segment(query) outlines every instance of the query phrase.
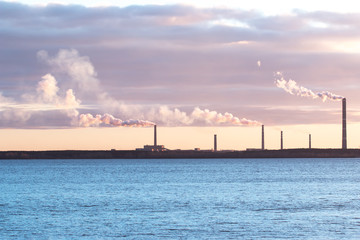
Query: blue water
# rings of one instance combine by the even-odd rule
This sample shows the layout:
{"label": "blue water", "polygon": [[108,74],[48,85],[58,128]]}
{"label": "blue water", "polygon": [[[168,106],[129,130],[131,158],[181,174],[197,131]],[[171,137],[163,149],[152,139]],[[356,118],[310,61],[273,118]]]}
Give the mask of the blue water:
{"label": "blue water", "polygon": [[182,159],[162,160],[26,160],[0,161],[0,239],[194,239],[360,239],[360,159]]}

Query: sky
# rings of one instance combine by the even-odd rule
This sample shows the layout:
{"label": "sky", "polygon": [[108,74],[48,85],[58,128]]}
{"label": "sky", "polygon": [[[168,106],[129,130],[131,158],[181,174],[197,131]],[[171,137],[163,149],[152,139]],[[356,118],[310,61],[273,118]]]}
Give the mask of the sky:
{"label": "sky", "polygon": [[358,148],[360,144],[357,134],[360,130],[359,62],[360,58],[360,10],[347,1],[329,3],[325,6],[319,2],[309,1],[225,1],[180,1],[141,1],[48,1],[25,0],[21,1],[0,1],[0,131],[3,137],[0,141],[0,150],[102,149],[134,149],[152,143],[152,125],[158,125],[158,142],[171,149],[212,148],[213,134],[218,134],[218,149],[260,148],[261,124],[266,126],[266,148],[277,149],[280,145],[280,131],[284,130],[285,148],[308,147],[308,134],[312,134],[313,147],[341,148],[341,98],[347,97],[348,147]]}

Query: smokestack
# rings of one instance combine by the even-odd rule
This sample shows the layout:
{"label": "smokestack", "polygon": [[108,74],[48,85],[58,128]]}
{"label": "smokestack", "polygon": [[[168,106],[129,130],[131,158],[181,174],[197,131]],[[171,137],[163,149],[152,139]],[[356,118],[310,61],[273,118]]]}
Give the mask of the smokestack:
{"label": "smokestack", "polygon": [[281,131],[281,150],[283,150],[283,131]]}
{"label": "smokestack", "polygon": [[156,130],[157,126],[155,124],[154,127],[154,146],[157,146],[157,128]]}
{"label": "smokestack", "polygon": [[347,139],[346,122],[346,98],[343,98],[342,101],[342,149],[347,149]]}
{"label": "smokestack", "polygon": [[217,136],[215,133],[214,138],[214,150],[216,153],[217,149]]}
{"label": "smokestack", "polygon": [[309,149],[311,149],[311,134],[309,134]]}
{"label": "smokestack", "polygon": [[265,148],[264,139],[264,125],[262,125],[262,150],[266,149]]}

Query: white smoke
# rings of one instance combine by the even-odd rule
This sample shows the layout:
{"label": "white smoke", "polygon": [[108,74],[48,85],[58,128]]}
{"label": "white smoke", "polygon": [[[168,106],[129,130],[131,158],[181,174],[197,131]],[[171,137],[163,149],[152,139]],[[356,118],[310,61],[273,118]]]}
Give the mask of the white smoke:
{"label": "white smoke", "polygon": [[72,125],[76,125],[77,124],[77,120],[76,118],[79,114],[78,110],[76,109],[80,107],[80,105],[81,101],[77,99],[76,98],[72,89],[68,89],[66,92],[66,94],[65,98],[63,102],[63,108],[64,106],[68,117],[70,117],[72,120]]}
{"label": "white smoke", "polygon": [[59,89],[57,85],[57,82],[55,78],[50,74],[47,74],[43,76],[41,81],[39,82],[38,83],[37,91],[40,99],[46,102],[52,102],[57,100],[57,93]]}
{"label": "white smoke", "polygon": [[99,81],[96,76],[98,76],[92,64],[87,56],[80,56],[77,50],[73,49],[67,50],[62,48],[55,57],[49,57],[47,52],[43,50],[39,51],[37,55],[40,60],[44,61],[55,69],[59,71],[65,72],[71,77],[74,82],[78,84],[79,88],[85,91],[98,91],[100,86]]}
{"label": "white smoke", "polygon": [[63,96],[59,94],[60,89],[58,86],[58,82],[54,76],[50,74],[47,74],[42,77],[42,80],[38,82],[36,89],[37,95],[27,94],[26,98],[29,102],[19,104],[3,96],[0,92],[0,107],[5,109],[0,109],[1,113],[0,117],[4,120],[10,121],[25,122],[31,118],[32,113],[36,111],[59,110],[66,114],[71,120],[72,125],[83,127],[100,126],[104,125],[111,126],[136,127],[145,127],[155,125],[151,122],[142,120],[123,120],[116,118],[109,114],[99,115],[94,116],[90,114],[83,114],[79,115],[78,109],[81,108],[81,101],[76,98],[73,89],[68,89]]}
{"label": "white smoke", "polygon": [[[88,93],[91,92],[97,99],[103,109],[120,109],[126,115],[130,115],[126,112],[130,111],[128,107],[110,97],[109,94],[101,89],[100,82],[97,78],[97,73],[88,56],[81,56],[77,50],[73,49],[70,50],[62,49],[54,57],[50,57],[46,51],[42,50],[37,53],[38,58],[46,63],[56,70],[67,74],[80,90]],[[153,124],[152,122],[141,120],[128,120],[124,121],[114,117],[110,114],[99,115],[83,114],[80,115],[76,108],[80,106],[74,95],[72,89],[69,89],[66,96],[65,103],[70,109],[68,109],[68,116],[72,118],[72,124],[78,126],[84,127],[99,126],[135,126],[139,127],[144,126],[149,126]]]}
{"label": "white smoke", "polygon": [[125,116],[139,115],[140,110],[134,106],[129,106],[111,97],[107,92],[102,89],[94,67],[90,60],[90,58],[86,56],[81,56],[77,50],[73,49],[61,49],[53,58],[44,50],[39,51],[37,54],[38,59],[44,62],[54,69],[54,71],[67,74],[71,78],[71,83],[77,87],[78,92],[90,95],[96,99],[102,110],[112,112],[118,112]]}
{"label": "white smoke", "polygon": [[261,125],[261,123],[257,121],[251,120],[249,120],[245,118],[240,119],[240,118],[233,116],[233,114],[227,112],[224,114],[218,113],[215,111],[211,111],[207,109],[203,110],[199,108],[195,108],[191,114],[191,118],[195,120],[200,120],[204,121],[209,124],[222,124],[243,125],[247,125],[252,126]]}
{"label": "white smoke", "polygon": [[70,108],[78,108],[80,105],[80,100],[77,100],[72,89],[68,89],[66,92],[66,95],[64,100],[65,106],[66,106]]}
{"label": "white smoke", "polygon": [[79,117],[79,126],[84,127],[88,127],[106,125],[118,127],[146,127],[155,125],[155,123],[149,121],[139,120],[128,120],[124,121],[113,116],[109,114],[99,115],[99,114],[94,116],[91,114],[81,114]]}
{"label": "white smoke", "polygon": [[[59,51],[56,56],[50,57],[47,52],[42,50],[38,52],[38,58],[54,68],[55,71],[59,71],[68,75],[77,86],[79,91],[90,92],[97,99],[98,108],[104,111],[115,112],[122,117],[138,119],[141,118],[151,119],[156,122],[165,124],[171,126],[198,124],[214,125],[219,124],[246,125],[259,125],[257,121],[248,120],[244,118],[240,119],[229,113],[222,114],[207,109],[203,110],[195,108],[192,113],[188,114],[182,111],[177,108],[171,109],[167,106],[154,107],[150,109],[144,106],[140,106],[128,105],[114,99],[105,91],[101,87],[94,67],[87,56],[80,56],[77,50],[72,49],[68,50],[64,49]],[[130,125],[139,126],[148,126],[149,121],[137,120],[122,121],[109,114],[100,115],[82,114],[80,116],[73,114],[73,121],[76,125],[85,127],[92,126],[118,126],[126,126]],[[108,124],[105,120],[113,119]],[[74,102],[75,97],[68,101]],[[74,109],[78,106],[74,103]],[[257,65],[261,64],[260,60]]]}
{"label": "white smoke", "polygon": [[104,125],[113,126],[136,127],[142,127],[151,126],[155,124],[149,121],[139,120],[128,120],[124,121],[114,117],[112,115],[108,114],[92,116],[91,114],[81,114],[80,117],[77,108],[81,107],[80,106],[80,100],[76,99],[73,89],[67,89],[64,99],[57,95],[58,90],[57,83],[56,79],[50,73],[42,77],[43,80],[39,82],[37,90],[40,94],[41,98],[48,102],[55,104],[59,108],[65,111],[68,116],[72,119],[72,124],[83,127],[87,127]]}
{"label": "white smoke", "polygon": [[64,97],[58,95],[59,88],[57,84],[55,77],[50,74],[47,74],[42,77],[42,80],[38,84],[37,90],[38,96],[38,103],[46,104],[50,104],[55,105],[57,109],[65,111],[69,117],[75,117],[78,115],[78,111],[76,109],[80,107],[81,101],[76,98],[72,89],[67,90]]}
{"label": "white smoke", "polygon": [[[55,77],[51,74],[47,74],[42,76],[42,80],[38,82],[38,85],[36,90],[38,95],[37,100],[37,104],[50,104],[54,105],[59,109],[74,109],[79,108],[81,101],[75,98],[73,89],[68,89],[63,97],[58,94],[59,90],[58,83]],[[37,98],[31,95],[29,94],[25,97],[30,100],[35,99]],[[29,101],[28,104],[32,104]]]}
{"label": "white smoke", "polygon": [[171,110],[168,106],[162,106],[155,110],[151,114],[152,118],[159,122],[163,123],[169,126],[185,126],[197,124],[202,125],[243,125],[250,126],[261,125],[261,123],[257,121],[249,120],[245,118],[240,119],[240,118],[233,116],[233,114],[227,112],[223,114],[215,111],[211,111],[207,109],[203,110],[196,106],[193,111],[189,114],[176,108]]}
{"label": "white smoke", "polygon": [[177,108],[171,109],[167,106],[161,106],[157,108],[155,108],[152,110],[147,114],[150,118],[155,120],[157,122],[165,124],[169,126],[174,126],[188,125],[192,124],[193,120],[188,116],[186,112],[181,111]]}
{"label": "white smoke", "polygon": [[33,115],[37,113],[49,111],[59,111],[65,113],[68,117],[75,118],[78,114],[77,109],[80,105],[80,101],[76,99],[72,89],[67,90],[66,95],[59,95],[59,89],[55,77],[50,74],[45,74],[38,83],[36,88],[36,92],[23,94],[23,101],[17,101],[4,97],[0,92],[0,119],[4,122],[10,122],[6,124],[13,126],[17,124],[22,126],[26,126],[27,121],[30,120]]}
{"label": "white smoke", "polygon": [[318,92],[314,93],[313,91],[302,86],[299,86],[295,81],[290,79],[287,82],[284,78],[282,73],[278,71],[275,75],[276,79],[275,83],[278,87],[283,89],[287,92],[293,95],[295,95],[303,97],[309,97],[314,99],[319,98],[321,98],[324,103],[327,99],[334,101],[339,101],[343,99],[345,97],[338,95],[337,95],[327,91]]}

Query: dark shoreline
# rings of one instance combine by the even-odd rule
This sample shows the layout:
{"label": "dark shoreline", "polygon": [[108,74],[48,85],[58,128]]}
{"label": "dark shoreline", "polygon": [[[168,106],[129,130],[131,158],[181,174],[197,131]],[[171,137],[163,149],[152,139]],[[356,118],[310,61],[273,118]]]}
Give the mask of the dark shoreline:
{"label": "dark shoreline", "polygon": [[360,157],[360,149],[291,149],[287,149],[283,150],[266,150],[244,151],[216,151],[218,152],[208,151],[182,150],[172,150],[156,152],[145,151],[125,150],[70,150],[48,151],[0,151],[0,159],[152,159],[156,158],[165,159],[171,159],[182,158],[186,159],[207,158],[355,158]]}

